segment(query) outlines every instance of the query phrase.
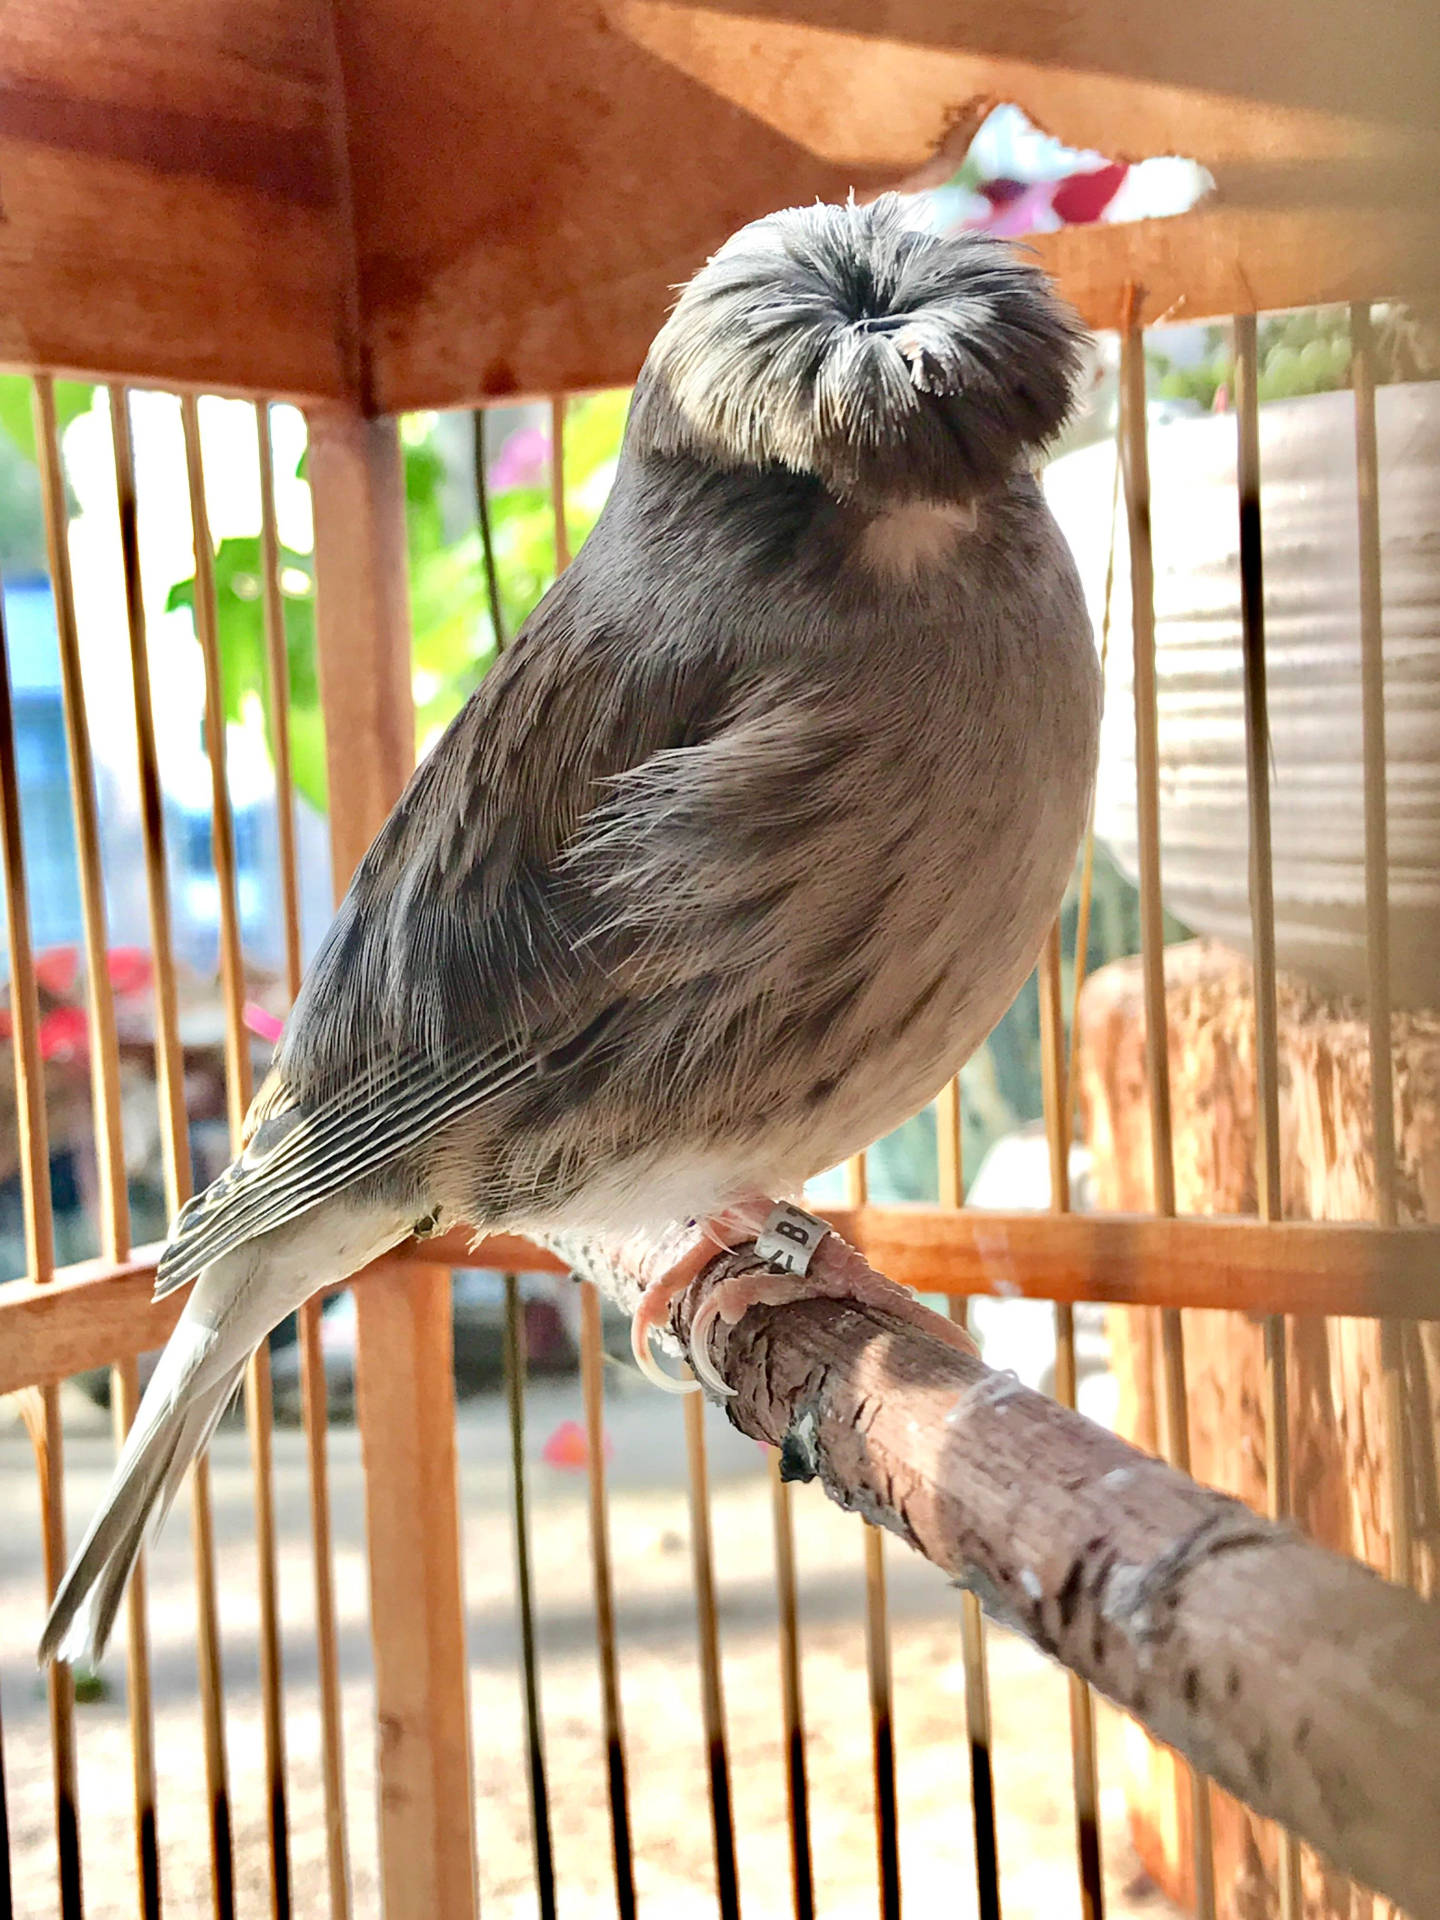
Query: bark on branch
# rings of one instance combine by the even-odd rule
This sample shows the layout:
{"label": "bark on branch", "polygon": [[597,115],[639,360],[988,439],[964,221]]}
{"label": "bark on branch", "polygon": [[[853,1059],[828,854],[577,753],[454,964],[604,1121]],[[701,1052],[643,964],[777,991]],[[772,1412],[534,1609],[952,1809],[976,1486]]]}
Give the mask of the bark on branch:
{"label": "bark on branch", "polygon": [[[787,1477],[820,1480],[832,1500],[886,1527],[983,1600],[987,1610],[1093,1684],[1232,1793],[1300,1834],[1341,1869],[1401,1904],[1415,1920],[1440,1917],[1440,1609],[1144,1455],[1093,1423],[879,1310],[828,1299],[752,1309],[735,1327],[714,1323],[711,1356],[736,1391],[726,1410],[739,1431],[780,1448]],[[683,1343],[700,1302],[719,1279],[755,1267],[752,1252],[718,1258],[677,1302],[671,1328]],[[580,1266],[615,1296],[634,1303],[634,1269],[588,1245]]]}

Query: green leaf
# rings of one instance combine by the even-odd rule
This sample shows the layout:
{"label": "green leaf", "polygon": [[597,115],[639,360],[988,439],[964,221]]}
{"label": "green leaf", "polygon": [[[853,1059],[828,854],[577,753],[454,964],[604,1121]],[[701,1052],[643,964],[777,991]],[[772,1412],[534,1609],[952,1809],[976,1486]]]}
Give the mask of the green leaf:
{"label": "green leaf", "polygon": [[[415,679],[417,740],[422,742],[457,713],[497,657],[477,534],[473,529],[447,542],[442,502],[448,473],[423,416],[407,422],[402,436]],[[215,558],[217,628],[222,662],[224,710],[229,720],[243,719],[253,694],[271,725],[258,536],[222,541]],[[550,491],[541,486],[512,489],[492,497],[491,512],[505,630],[512,637],[555,578],[556,560]],[[326,803],[324,733],[316,671],[311,557],[287,550],[281,557],[287,580],[303,579],[303,590],[287,592],[285,600],[290,697],[290,744],[296,788],[320,810]],[[578,547],[590,530],[601,504],[593,482],[616,457],[629,404],[629,392],[619,390],[590,396],[569,409],[566,432],[567,514],[572,545]],[[167,605],[194,609],[194,577],[172,587]]]}
{"label": "green leaf", "polygon": [[[264,624],[263,569],[259,536],[232,537],[221,542],[214,559],[217,634],[221,663],[223,710],[228,721],[242,720],[249,696],[258,698],[269,730],[274,726]],[[314,602],[311,558],[289,549],[281,549],[282,588],[290,698],[292,758],[296,787],[322,811],[325,804],[323,732],[319,724],[319,694],[315,660]],[[167,611],[185,607],[195,614],[194,576],[173,586],[167,598]]]}
{"label": "green leaf", "polygon": [[[33,463],[37,458],[32,401],[33,383],[27,375],[3,373],[0,377],[0,426],[19,451]],[[54,384],[55,404],[58,429],[62,432],[69,423],[91,407],[95,390],[90,384],[58,379]]]}

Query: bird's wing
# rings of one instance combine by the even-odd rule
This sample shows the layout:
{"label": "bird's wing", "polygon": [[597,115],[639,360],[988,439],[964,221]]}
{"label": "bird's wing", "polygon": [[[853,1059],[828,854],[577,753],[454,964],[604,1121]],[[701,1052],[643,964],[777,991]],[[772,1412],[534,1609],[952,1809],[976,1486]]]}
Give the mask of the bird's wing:
{"label": "bird's wing", "polygon": [[651,981],[693,967],[696,959],[647,939],[642,958],[617,957],[617,922],[595,859],[595,885],[569,856],[584,825],[603,813],[613,835],[616,782],[633,770],[724,728],[736,680],[722,653],[629,641],[584,616],[582,555],[420,767],[368,853],[307,976],[270,1075],[252,1107],[245,1145],[225,1172],[181,1211],[157,1274],[157,1296],[175,1289],[238,1243],[284,1224],[341,1188],[374,1174],[426,1136],[547,1070],[547,1057],[570,1060],[605,1023],[608,1007],[635,987],[637,968]]}

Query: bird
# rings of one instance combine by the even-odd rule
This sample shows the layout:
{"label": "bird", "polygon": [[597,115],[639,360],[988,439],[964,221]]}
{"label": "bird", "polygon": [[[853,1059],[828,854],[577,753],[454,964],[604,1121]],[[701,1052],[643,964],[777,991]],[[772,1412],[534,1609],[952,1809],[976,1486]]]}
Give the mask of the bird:
{"label": "bird", "polygon": [[1028,974],[1073,868],[1094,783],[1100,698],[1097,654],[1072,557],[1043,500],[1037,471],[1074,405],[1085,334],[1039,267],[988,235],[927,233],[891,195],[780,210],[738,230],[679,292],[637,376],[610,495],[587,541],[416,771],[361,863],[304,979],[231,1166],[180,1210],[158,1264],[157,1295],[194,1283],[122,1449],[111,1486],[53,1600],[40,1658],[99,1660],[136,1556],[239,1387],[248,1358],[282,1317],[411,1236],[452,1229],[621,1236],[739,1218],[758,1194],[789,1193],[893,1127],[937,1093],[1003,1014]]}

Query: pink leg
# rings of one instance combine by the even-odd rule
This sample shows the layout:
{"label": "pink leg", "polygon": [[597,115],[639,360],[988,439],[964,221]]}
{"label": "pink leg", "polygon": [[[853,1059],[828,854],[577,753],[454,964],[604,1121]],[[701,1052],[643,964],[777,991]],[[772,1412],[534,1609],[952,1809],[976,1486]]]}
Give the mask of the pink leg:
{"label": "pink leg", "polygon": [[717,1255],[755,1238],[771,1209],[771,1201],[758,1197],[738,1204],[722,1214],[697,1223],[665,1268],[648,1282],[631,1322],[631,1350],[641,1372],[664,1391],[681,1394],[696,1391],[696,1379],[678,1379],[662,1370],[651,1349],[651,1336],[667,1327],[674,1302]]}
{"label": "pink leg", "polygon": [[708,1336],[717,1319],[734,1326],[752,1306],[781,1305],[814,1298],[841,1299],[876,1308],[975,1358],[980,1350],[966,1330],[924,1306],[908,1289],[874,1272],[857,1250],[831,1232],[820,1241],[803,1276],[763,1268],[722,1282],[711,1291],[693,1318],[689,1338],[692,1366],[704,1384],[723,1397],[734,1393],[708,1357]]}
{"label": "pink leg", "polygon": [[[873,1272],[860,1254],[833,1233],[826,1233],[815,1248],[803,1275],[763,1268],[724,1281],[712,1289],[694,1317],[689,1338],[691,1364],[698,1381],[720,1398],[734,1393],[709,1358],[708,1337],[717,1319],[732,1326],[753,1306],[784,1304],[810,1298],[844,1299],[875,1307],[972,1357],[979,1351],[966,1330],[925,1308],[909,1290]],[[674,1301],[719,1252],[754,1238],[771,1210],[769,1202],[749,1203],[697,1228],[678,1256],[646,1288],[632,1323],[632,1347],[642,1372],[670,1392],[691,1391],[695,1383],[678,1381],[658,1368],[649,1347],[651,1333],[667,1325]]]}

